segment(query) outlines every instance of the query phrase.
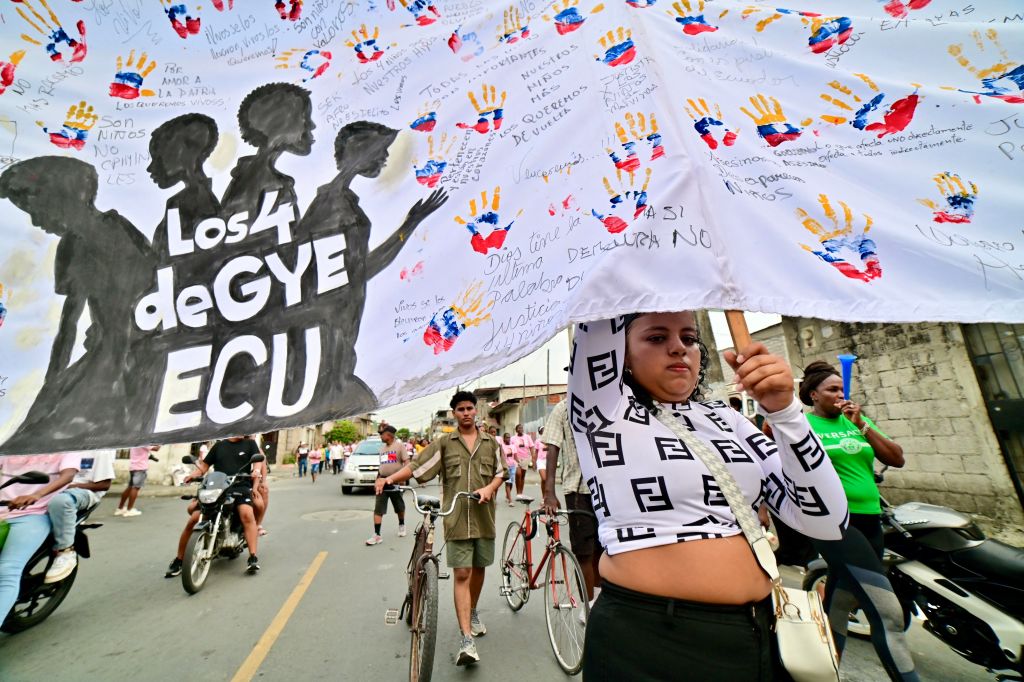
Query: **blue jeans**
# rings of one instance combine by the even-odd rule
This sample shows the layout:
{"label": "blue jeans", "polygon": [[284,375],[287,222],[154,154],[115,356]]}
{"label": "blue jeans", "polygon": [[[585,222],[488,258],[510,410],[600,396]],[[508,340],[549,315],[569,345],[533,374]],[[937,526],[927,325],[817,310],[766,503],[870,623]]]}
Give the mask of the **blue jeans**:
{"label": "blue jeans", "polygon": [[80,488],[74,488],[65,490],[51,498],[48,507],[48,513],[51,522],[55,549],[62,550],[71,547],[74,543],[76,524],[78,511],[88,509],[91,505],[91,496],[88,491]]}
{"label": "blue jeans", "polygon": [[18,596],[22,571],[34,553],[44,542],[50,531],[50,520],[47,514],[32,514],[6,519],[10,525],[8,537],[0,553],[0,623],[4,620],[16,601]]}
{"label": "blue jeans", "polygon": [[302,477],[307,474],[308,462],[308,458],[300,458],[298,461],[298,476]]}

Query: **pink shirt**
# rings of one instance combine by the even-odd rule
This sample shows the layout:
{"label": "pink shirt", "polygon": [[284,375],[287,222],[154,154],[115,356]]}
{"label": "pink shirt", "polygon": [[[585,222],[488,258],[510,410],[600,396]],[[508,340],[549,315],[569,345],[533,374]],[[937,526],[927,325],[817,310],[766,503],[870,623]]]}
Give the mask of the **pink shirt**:
{"label": "pink shirt", "polygon": [[515,454],[515,449],[512,444],[507,444],[500,440],[500,445],[502,452],[505,457],[506,463],[510,468],[516,465]]}
{"label": "pink shirt", "polygon": [[130,456],[129,471],[148,471],[150,462],[149,457],[151,453],[150,446],[142,446],[140,447],[134,447],[130,449]]}
{"label": "pink shirt", "polygon": [[[10,477],[32,471],[40,471],[49,475],[52,479],[65,469],[79,469],[81,453],[65,453],[61,454],[29,455],[18,455],[0,456],[0,483],[7,481]],[[48,502],[59,490],[41,498],[28,507],[11,511],[5,506],[0,507],[0,519],[47,513]],[[45,485],[15,484],[0,490],[0,500],[11,500],[17,497],[38,492]]]}
{"label": "pink shirt", "polygon": [[323,458],[322,450],[318,449],[312,449],[309,454],[308,457],[311,462],[316,463],[320,462]]}
{"label": "pink shirt", "polygon": [[527,433],[522,436],[515,435],[511,436],[511,441],[512,445],[515,450],[518,461],[522,463],[532,461],[532,457],[531,448],[535,446],[533,439]]}

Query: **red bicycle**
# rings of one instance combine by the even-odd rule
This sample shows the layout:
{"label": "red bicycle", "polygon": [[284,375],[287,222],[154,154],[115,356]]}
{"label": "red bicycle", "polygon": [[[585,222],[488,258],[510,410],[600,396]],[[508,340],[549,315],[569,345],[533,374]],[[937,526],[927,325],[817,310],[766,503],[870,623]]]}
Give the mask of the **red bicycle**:
{"label": "red bicycle", "polygon": [[[548,635],[557,662],[567,674],[574,675],[581,671],[585,630],[589,612],[589,606],[583,574],[577,559],[568,547],[561,543],[559,517],[567,517],[571,513],[588,513],[574,510],[560,511],[552,516],[545,516],[542,510],[531,511],[528,506],[534,499],[523,497],[518,500],[527,506],[522,522],[511,522],[506,529],[501,556],[502,594],[513,611],[519,611],[528,600],[531,591],[544,586],[545,613]],[[540,516],[548,537],[542,557],[534,570],[531,540],[536,536]],[[544,581],[540,582],[543,571]]]}

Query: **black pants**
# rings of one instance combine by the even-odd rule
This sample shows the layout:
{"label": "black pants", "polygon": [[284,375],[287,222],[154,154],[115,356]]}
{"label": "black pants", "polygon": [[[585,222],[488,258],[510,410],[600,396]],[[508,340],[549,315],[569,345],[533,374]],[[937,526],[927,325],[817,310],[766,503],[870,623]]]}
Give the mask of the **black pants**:
{"label": "black pants", "polygon": [[699,680],[703,682],[765,682],[790,680],[778,660],[774,634],[770,631],[774,618],[770,597],[760,603],[737,606],[704,604],[648,595],[623,588],[605,581],[587,624],[582,674],[585,682],[656,682],[674,680]]}
{"label": "black pants", "polygon": [[841,653],[845,645],[849,614],[858,603],[871,625],[871,639],[877,654],[890,679],[897,682],[915,682],[919,679],[915,671],[914,663],[905,639],[903,610],[886,575],[881,559],[884,548],[884,538],[879,515],[851,514],[850,525],[841,541],[813,541],[815,547],[828,564],[829,576],[826,584],[825,603],[837,648]]}

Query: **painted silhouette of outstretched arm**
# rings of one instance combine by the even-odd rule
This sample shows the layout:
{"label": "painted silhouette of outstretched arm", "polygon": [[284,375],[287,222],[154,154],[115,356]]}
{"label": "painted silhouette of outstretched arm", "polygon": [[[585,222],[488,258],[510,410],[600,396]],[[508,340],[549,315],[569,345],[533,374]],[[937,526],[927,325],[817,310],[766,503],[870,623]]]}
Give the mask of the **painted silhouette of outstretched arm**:
{"label": "painted silhouette of outstretched arm", "polygon": [[68,291],[62,310],[58,331],[51,352],[50,360],[45,379],[45,385],[55,381],[57,376],[66,369],[69,365],[76,338],[78,322],[86,303],[85,296]]}
{"label": "painted silhouette of outstretched arm", "polygon": [[394,260],[402,248],[422,221],[443,205],[448,199],[447,193],[443,190],[435,190],[424,200],[418,200],[409,211],[401,226],[389,237],[368,255],[366,259],[366,275],[367,281],[375,276]]}

